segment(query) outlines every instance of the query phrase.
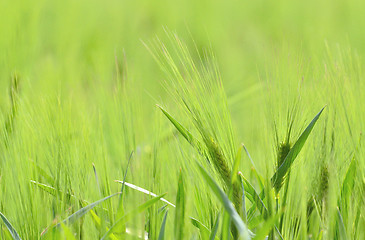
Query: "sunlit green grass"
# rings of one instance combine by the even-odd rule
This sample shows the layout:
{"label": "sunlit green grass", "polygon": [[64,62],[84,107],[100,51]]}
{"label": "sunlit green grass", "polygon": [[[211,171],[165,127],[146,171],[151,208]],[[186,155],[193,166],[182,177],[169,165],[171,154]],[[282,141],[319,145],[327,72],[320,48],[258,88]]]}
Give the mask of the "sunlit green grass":
{"label": "sunlit green grass", "polygon": [[358,1],[278,1],[185,1],[178,3],[171,1],[27,1],[0,1],[0,239],[191,239],[249,239],[363,239],[365,235],[364,203],[365,177],[365,156],[362,133],[365,127],[364,92],[365,21],[363,17],[364,2]]}

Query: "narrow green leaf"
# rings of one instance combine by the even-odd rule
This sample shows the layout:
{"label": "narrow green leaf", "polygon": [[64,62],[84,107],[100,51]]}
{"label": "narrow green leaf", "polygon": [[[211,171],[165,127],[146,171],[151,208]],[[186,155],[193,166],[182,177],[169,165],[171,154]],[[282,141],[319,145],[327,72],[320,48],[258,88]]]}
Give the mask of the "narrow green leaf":
{"label": "narrow green leaf", "polygon": [[255,238],[254,236],[253,240],[264,240],[275,225],[275,222],[278,220],[282,213],[279,213],[275,215],[266,220],[263,225],[256,233]]}
{"label": "narrow green leaf", "polygon": [[166,210],[161,226],[158,238],[158,240],[164,240],[165,228],[166,222],[168,211],[169,210]]}
{"label": "narrow green leaf", "polygon": [[[101,203],[108,199],[118,195],[121,193],[116,193],[101,199],[86,206],[77,211],[61,222],[63,223],[67,225],[67,224],[71,224],[83,216],[96,206]],[[55,227],[59,227],[61,224],[62,223],[58,223]]]}
{"label": "narrow green leaf", "polygon": [[220,215],[218,215],[216,219],[215,223],[212,230],[211,229],[211,233],[209,237],[210,240],[215,240],[216,236],[218,230],[219,222]]}
{"label": "narrow green leaf", "polygon": [[248,150],[244,144],[243,143],[243,147],[252,165],[252,166],[251,170],[254,175],[256,178],[262,189],[264,188],[263,179],[261,175],[257,172],[256,167],[252,158]]}
{"label": "narrow green leaf", "polygon": [[263,201],[255,189],[245,177],[241,174],[240,175],[243,181],[245,191],[247,192],[246,196],[250,195],[251,197],[249,198],[253,204],[255,204],[265,220],[268,215],[268,211]]}
{"label": "narrow green leaf", "polygon": [[[155,197],[158,196],[155,193],[151,192],[150,191],[135,185],[127,182],[124,182],[125,186],[129,187],[130,188],[145,194],[148,195]],[[160,200],[175,208],[176,206],[174,204],[163,198],[160,199]],[[123,181],[117,180],[114,181],[118,183],[123,183]]]}
{"label": "narrow green leaf", "polygon": [[242,216],[243,220],[247,225],[247,217],[246,204],[246,200],[244,187],[242,182],[240,182],[241,185],[243,190],[242,193],[242,207],[241,212],[242,210]]}
{"label": "narrow green leaf", "polygon": [[271,179],[272,184],[276,191],[278,193],[280,189],[284,180],[284,178],[289,170],[292,164],[298,155],[305,143],[315,124],[319,118],[324,108],[321,109],[321,110],[314,118],[303,132],[299,138],[293,146],[286,157],[282,164],[275,173]]}
{"label": "narrow green leaf", "polygon": [[112,227],[107,231],[101,239],[102,240],[107,238],[110,234],[114,233],[115,230],[119,229],[120,226],[124,225],[127,221],[135,216],[135,215],[144,211],[157,202],[166,194],[162,194],[162,195],[155,197],[142,204],[130,212],[126,214],[116,221]]}
{"label": "narrow green leaf", "polygon": [[183,239],[184,232],[185,214],[185,200],[184,181],[184,180],[182,172],[180,169],[180,172],[178,182],[178,187],[176,199],[175,221],[175,239],[179,240]]}
{"label": "narrow green leaf", "polygon": [[198,164],[199,169],[202,175],[210,187],[213,191],[213,192],[222,204],[234,223],[238,231],[240,239],[249,239],[251,238],[248,230],[247,227],[238,214],[234,207],[234,206],[227,196],[224,192],[213,179],[205,170],[202,166]]}
{"label": "narrow green leaf", "polygon": [[49,184],[53,185],[54,183],[54,179],[42,168],[33,160],[30,160],[30,161],[36,169],[39,175],[40,174]]}
{"label": "narrow green leaf", "polygon": [[348,169],[342,185],[341,194],[341,199],[345,201],[346,204],[348,204],[350,200],[349,199],[353,190],[354,184],[355,183],[356,169],[357,166],[355,158],[353,158]]}
{"label": "narrow green leaf", "polygon": [[175,127],[190,144],[200,152],[201,152],[201,144],[189,131],[176,120],[162,107],[159,105],[157,105],[164,114],[170,121]]}
{"label": "narrow green leaf", "polygon": [[317,238],[315,239],[318,240],[322,240],[323,236],[323,231],[322,229],[319,233]]}
{"label": "narrow green leaf", "polygon": [[0,212],[0,216],[2,220],[7,228],[11,235],[14,240],[21,240],[21,238],[20,238],[18,233],[17,232],[5,216]]}
{"label": "narrow green leaf", "polygon": [[210,232],[208,228],[202,223],[198,220],[194,218],[190,217],[190,219],[193,225],[200,230],[201,238],[202,239],[207,239],[210,234]]}
{"label": "narrow green leaf", "polygon": [[[108,229],[110,228],[104,227],[106,226],[102,227],[102,223],[100,217],[93,211],[95,210],[90,210],[90,214],[92,218],[94,224],[99,231],[104,228],[105,228],[106,231],[110,230]],[[110,239],[114,240],[118,240],[118,238],[113,234],[109,235]]]}
{"label": "narrow green leaf", "polygon": [[69,228],[63,223],[61,223],[61,227],[64,233],[65,239],[70,240],[76,240],[75,236],[74,235],[70,229],[71,228]]}
{"label": "narrow green leaf", "polygon": [[96,183],[100,196],[102,196],[101,191],[100,185],[97,173],[96,168],[94,163],[92,163],[92,165],[94,173]]}
{"label": "narrow green leaf", "polygon": [[30,180],[31,183],[35,185],[39,188],[48,193],[56,197],[58,195],[64,195],[67,199],[71,199],[71,198],[75,200],[83,202],[88,204],[89,203],[81,199],[76,198],[75,196],[69,193],[66,193],[51,186],[41,183],[37,182],[33,180]]}
{"label": "narrow green leaf", "polygon": [[337,208],[337,213],[338,221],[338,225],[339,237],[340,235],[339,239],[343,240],[347,240],[347,236],[346,229],[344,225],[342,216],[338,207]]}
{"label": "narrow green leaf", "polygon": [[[57,194],[57,193],[61,194],[65,194],[62,191],[58,190],[51,186],[41,183],[37,182],[33,180],[30,180],[31,184],[32,183],[44,191],[54,196],[58,195]],[[69,198],[73,197],[73,196],[69,194],[66,194]]]}
{"label": "narrow green leaf", "polygon": [[243,143],[238,150],[236,154],[232,170],[232,179],[231,183],[233,184],[237,181],[238,177],[238,171],[241,159],[241,154],[243,146]]}
{"label": "narrow green leaf", "polygon": [[[121,189],[121,194],[119,197],[118,205],[117,208],[117,212],[115,218],[116,219],[117,219],[121,218],[124,214],[123,197],[124,190],[126,177],[128,172],[129,166],[134,153],[133,150],[130,154],[125,171],[123,179],[123,181]],[[121,232],[125,232],[126,228],[126,226],[125,225],[121,225],[119,229],[117,229]]]}
{"label": "narrow green leaf", "polygon": [[222,226],[221,237],[222,240],[230,240],[231,238],[231,231],[230,233],[231,225],[231,219],[229,213],[226,211],[224,211],[223,216]]}
{"label": "narrow green leaf", "polygon": [[251,163],[254,168],[255,170],[256,168],[256,167],[252,158],[248,150],[244,144],[242,144],[243,147]]}

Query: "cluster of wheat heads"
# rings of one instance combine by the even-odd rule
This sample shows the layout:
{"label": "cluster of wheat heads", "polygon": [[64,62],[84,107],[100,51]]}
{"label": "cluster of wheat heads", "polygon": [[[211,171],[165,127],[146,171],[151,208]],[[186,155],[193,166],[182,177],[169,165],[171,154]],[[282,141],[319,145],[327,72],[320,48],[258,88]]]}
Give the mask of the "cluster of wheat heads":
{"label": "cluster of wheat heads", "polygon": [[[310,194],[310,198],[307,204],[307,215],[302,220],[299,216],[289,224],[285,224],[286,207],[288,199],[289,184],[291,167],[304,145],[324,109],[322,108],[296,140],[291,135],[295,117],[289,114],[287,132],[284,141],[277,140],[277,156],[274,173],[270,180],[264,178],[253,168],[260,187],[256,188],[239,170],[242,146],[250,157],[247,149],[242,145],[235,155],[234,151],[235,145],[227,102],[219,73],[214,57],[210,51],[203,56],[189,52],[188,48],[175,34],[171,34],[170,39],[173,46],[169,48],[158,39],[149,48],[167,77],[164,85],[169,93],[171,93],[190,120],[183,125],[164,108],[157,106],[180,133],[201,156],[202,161],[196,161],[200,171],[224,207],[224,212],[231,217],[223,219],[230,222],[221,224],[226,227],[232,222],[231,236],[222,230],[221,239],[247,239],[254,238],[283,239],[283,232],[288,232],[286,228],[290,228],[290,237],[302,237],[302,231],[310,231],[304,228],[309,221],[314,207],[322,209],[325,204],[329,181],[329,169],[326,163],[320,163],[319,186],[317,191]],[[336,216],[337,228],[333,236],[344,236],[341,214],[339,210]],[[316,236],[320,239],[325,229],[321,228]],[[258,220],[265,223],[260,228],[256,229]],[[215,182],[213,187],[214,178],[222,183],[218,186]],[[245,204],[245,197],[249,200],[250,204]],[[184,125],[191,126],[189,131]],[[228,206],[234,206],[233,210]],[[215,188],[221,188],[219,191]]]}

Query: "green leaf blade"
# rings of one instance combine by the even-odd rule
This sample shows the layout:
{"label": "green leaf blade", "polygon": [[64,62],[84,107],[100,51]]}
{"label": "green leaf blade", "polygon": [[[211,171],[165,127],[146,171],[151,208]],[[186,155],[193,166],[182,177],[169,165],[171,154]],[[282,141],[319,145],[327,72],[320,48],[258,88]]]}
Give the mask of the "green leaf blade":
{"label": "green leaf blade", "polygon": [[313,119],[307,127],[300,136],[289,152],[282,164],[275,173],[271,179],[272,184],[276,191],[277,192],[279,191],[282,185],[284,178],[289,170],[292,164],[300,152],[306,141],[314,126],[319,118],[325,107],[323,107],[320,111]]}
{"label": "green leaf blade", "polygon": [[15,229],[5,216],[0,212],[0,217],[3,221],[4,223],[11,235],[14,240],[21,240],[21,237],[20,239],[19,235]]}
{"label": "green leaf blade", "polygon": [[163,222],[162,222],[158,238],[158,240],[164,240],[165,231],[165,227],[167,218],[168,211],[168,209],[164,215]]}
{"label": "green leaf blade", "polygon": [[199,169],[202,175],[218,199],[222,204],[234,223],[239,233],[240,239],[251,239],[249,231],[247,227],[240,217],[236,210],[234,206],[227,196],[223,191],[213,179],[205,170],[202,166],[198,164]]}

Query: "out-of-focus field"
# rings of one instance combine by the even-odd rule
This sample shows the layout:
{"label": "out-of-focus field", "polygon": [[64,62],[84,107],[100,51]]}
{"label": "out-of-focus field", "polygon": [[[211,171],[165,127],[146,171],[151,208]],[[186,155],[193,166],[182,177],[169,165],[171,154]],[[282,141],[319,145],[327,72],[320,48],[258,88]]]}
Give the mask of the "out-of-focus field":
{"label": "out-of-focus field", "polygon": [[[363,137],[361,133],[365,128],[365,80],[363,71],[365,51],[365,2],[357,0],[339,1],[192,1],[134,1],[106,0],[52,1],[0,0],[0,211],[4,217],[0,224],[0,239],[16,239],[17,234],[23,239],[101,239],[111,227],[110,239],[157,239],[164,229],[165,239],[208,239],[212,234],[218,214],[217,239],[238,238],[234,220],[229,227],[229,212],[210,186],[198,166],[202,166],[234,203],[244,225],[255,235],[273,239],[341,239],[361,239],[365,238],[364,199],[365,182]],[[275,172],[287,138],[291,150],[313,117],[326,106],[300,152],[289,168],[280,192],[273,190],[270,180]],[[252,160],[243,149],[237,170],[241,171],[245,194],[242,215],[229,191],[235,191],[235,182],[227,184],[214,163],[214,144],[227,161],[230,177],[235,176],[234,157],[242,142],[245,146]],[[113,180],[122,180],[126,174],[125,181],[158,194],[168,193],[162,197],[177,207],[159,201],[139,211],[134,209],[153,198],[128,186],[123,186],[123,194],[104,201],[88,212],[61,226],[53,226],[89,204],[120,191],[123,185]],[[166,64],[168,73],[176,61],[181,78],[165,73],[153,57],[162,53],[160,42],[166,44],[168,51],[177,52]],[[204,145],[200,150],[187,142],[168,114],[186,128]],[[268,212],[264,214],[257,199],[251,197],[244,178],[252,185]],[[184,47],[176,45],[175,33],[192,56],[184,53],[178,58]],[[184,72],[184,66],[191,66],[192,62],[200,66]],[[7,220],[18,234],[8,232]],[[219,69],[220,79],[212,73]],[[208,65],[213,56],[215,65]],[[124,215],[126,223],[119,224]],[[164,228],[164,215],[168,211]],[[166,110],[165,114],[156,104]],[[287,134],[291,124],[291,135]]]}

